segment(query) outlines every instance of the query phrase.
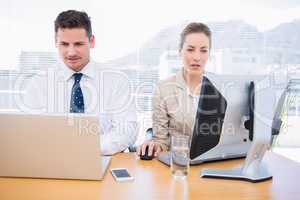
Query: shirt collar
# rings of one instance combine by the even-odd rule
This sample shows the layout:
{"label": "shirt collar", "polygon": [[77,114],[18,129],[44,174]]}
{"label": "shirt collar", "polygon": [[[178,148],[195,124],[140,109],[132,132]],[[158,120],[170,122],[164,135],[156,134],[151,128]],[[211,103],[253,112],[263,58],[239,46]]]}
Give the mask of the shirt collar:
{"label": "shirt collar", "polygon": [[[81,70],[76,73],[81,73],[82,73],[84,77],[91,78],[91,79],[95,79],[96,74],[96,70],[95,63],[93,61],[89,61],[89,63]],[[65,81],[67,81],[71,79],[74,73],[75,73],[77,72],[71,69],[62,62],[61,62],[60,66],[63,73],[63,77]]]}
{"label": "shirt collar", "polygon": [[[194,95],[190,92],[188,87],[187,86],[186,82],[183,75],[183,68],[179,70],[176,74],[176,82],[177,87],[182,88],[180,89],[186,90],[189,95],[193,97],[198,97],[198,95]],[[204,74],[203,77],[204,79]]]}

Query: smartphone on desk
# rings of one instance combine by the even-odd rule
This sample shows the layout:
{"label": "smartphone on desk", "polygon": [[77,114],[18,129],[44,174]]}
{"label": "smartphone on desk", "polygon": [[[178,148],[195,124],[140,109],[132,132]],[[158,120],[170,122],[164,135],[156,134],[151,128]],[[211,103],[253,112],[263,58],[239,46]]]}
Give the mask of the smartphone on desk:
{"label": "smartphone on desk", "polygon": [[111,172],[116,181],[121,182],[126,181],[130,181],[135,179],[131,176],[126,168],[113,168],[112,167]]}

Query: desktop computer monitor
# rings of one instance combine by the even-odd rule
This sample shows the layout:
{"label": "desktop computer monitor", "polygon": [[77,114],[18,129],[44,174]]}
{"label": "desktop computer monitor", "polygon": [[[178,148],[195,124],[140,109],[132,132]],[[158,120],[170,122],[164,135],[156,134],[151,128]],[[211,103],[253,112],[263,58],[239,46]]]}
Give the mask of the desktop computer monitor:
{"label": "desktop computer monitor", "polygon": [[[206,76],[216,89],[221,95],[207,95],[205,87],[205,85],[202,86],[193,135],[191,142],[190,156],[191,158],[191,164],[197,164],[205,161],[209,161],[226,159],[242,157],[246,156],[251,144],[253,137],[253,114],[254,98],[253,94],[254,88],[252,82],[264,82],[271,85],[272,80],[269,76],[261,75],[225,75],[207,74]],[[219,98],[219,108],[215,109],[215,115],[208,111],[211,109],[209,105],[212,100]],[[214,118],[216,123],[210,123],[202,125],[212,118]],[[208,131],[200,127],[212,127],[207,129]]]}
{"label": "desktop computer monitor", "polygon": [[[253,107],[252,111],[253,117],[253,125],[252,129],[254,134],[253,141],[247,153],[247,156],[244,164],[240,166],[229,169],[203,169],[201,173],[201,177],[213,178],[236,179],[244,180],[253,182],[257,182],[265,180],[272,178],[272,175],[270,174],[262,161],[264,155],[270,146],[272,134],[274,134],[274,120],[276,120],[276,112],[277,96],[276,92],[281,88],[275,88],[270,79],[267,77],[258,81],[254,81],[251,85],[252,89],[252,94],[250,99]],[[279,100],[279,106],[283,103]]]}

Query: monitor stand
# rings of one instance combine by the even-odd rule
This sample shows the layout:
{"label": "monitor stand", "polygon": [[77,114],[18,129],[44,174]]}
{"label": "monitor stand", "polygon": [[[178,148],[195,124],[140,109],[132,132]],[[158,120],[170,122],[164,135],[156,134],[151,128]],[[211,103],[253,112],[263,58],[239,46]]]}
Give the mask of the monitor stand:
{"label": "monitor stand", "polygon": [[234,168],[230,169],[203,169],[201,172],[201,177],[205,178],[209,178],[232,179],[236,179],[248,181],[253,182],[258,182],[270,179],[272,178],[272,176],[268,171],[262,161],[262,159],[269,146],[269,142],[259,141],[255,141],[252,145],[247,155],[246,160],[244,164]]}

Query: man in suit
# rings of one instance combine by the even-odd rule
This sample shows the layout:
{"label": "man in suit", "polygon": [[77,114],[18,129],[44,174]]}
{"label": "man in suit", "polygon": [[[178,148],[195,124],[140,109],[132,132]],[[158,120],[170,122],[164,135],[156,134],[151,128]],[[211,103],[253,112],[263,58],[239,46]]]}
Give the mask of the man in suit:
{"label": "man in suit", "polygon": [[34,113],[78,113],[97,114],[100,118],[100,123],[102,131],[101,142],[101,152],[105,155],[110,155],[124,150],[135,142],[137,135],[137,120],[134,101],[131,95],[131,91],[130,82],[127,76],[119,71],[110,69],[106,69],[100,66],[90,58],[90,51],[95,45],[95,37],[92,32],[91,20],[86,13],[74,10],[70,10],[59,13],[55,21],[55,44],[60,58],[57,64],[53,68],[49,68],[46,73],[35,77],[26,82],[26,95],[20,104],[23,111]]}

